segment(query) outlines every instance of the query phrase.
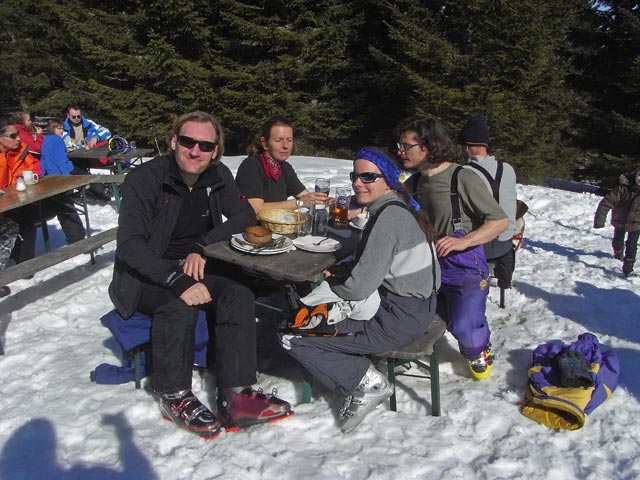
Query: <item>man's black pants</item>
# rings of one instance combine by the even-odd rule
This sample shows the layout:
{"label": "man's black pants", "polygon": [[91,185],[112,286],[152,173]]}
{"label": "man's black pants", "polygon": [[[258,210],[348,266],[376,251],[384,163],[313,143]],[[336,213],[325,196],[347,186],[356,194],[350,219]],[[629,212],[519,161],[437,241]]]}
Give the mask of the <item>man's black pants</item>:
{"label": "man's black pants", "polygon": [[157,392],[170,393],[190,389],[194,357],[195,326],[199,309],[206,311],[209,334],[207,366],[215,372],[218,387],[250,386],[256,383],[256,332],[254,298],[253,293],[246,287],[228,278],[206,274],[202,282],[206,285],[213,299],[210,303],[189,307],[166,287],[149,284],[145,285],[137,310],[152,317],[151,340],[153,371],[151,377],[152,388]]}

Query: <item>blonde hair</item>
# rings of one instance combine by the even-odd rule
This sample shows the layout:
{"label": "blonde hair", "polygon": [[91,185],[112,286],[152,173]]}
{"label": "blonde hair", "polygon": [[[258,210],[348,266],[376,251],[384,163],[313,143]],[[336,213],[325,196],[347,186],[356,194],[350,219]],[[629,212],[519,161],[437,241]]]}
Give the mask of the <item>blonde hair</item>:
{"label": "blonde hair", "polygon": [[221,123],[216,117],[208,113],[200,111],[194,111],[182,115],[175,120],[170,131],[168,144],[171,145],[171,139],[175,136],[179,136],[182,126],[189,122],[206,123],[210,123],[213,127],[216,133],[217,138],[216,142],[218,147],[216,156],[212,158],[211,165],[216,165],[223,154],[224,150],[224,135]]}

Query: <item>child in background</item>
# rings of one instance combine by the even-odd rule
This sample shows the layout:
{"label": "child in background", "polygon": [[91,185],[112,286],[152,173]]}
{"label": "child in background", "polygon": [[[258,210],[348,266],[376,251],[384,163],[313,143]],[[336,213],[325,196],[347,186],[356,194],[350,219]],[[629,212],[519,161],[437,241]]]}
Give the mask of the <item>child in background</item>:
{"label": "child in background", "polygon": [[632,273],[636,257],[638,240],[640,236],[640,166],[632,172],[627,182],[622,182],[604,197],[597,207],[594,220],[594,228],[603,228],[608,212],[612,210],[611,224],[614,228],[614,235],[612,241],[613,253],[615,258],[623,261],[623,272],[626,277]]}

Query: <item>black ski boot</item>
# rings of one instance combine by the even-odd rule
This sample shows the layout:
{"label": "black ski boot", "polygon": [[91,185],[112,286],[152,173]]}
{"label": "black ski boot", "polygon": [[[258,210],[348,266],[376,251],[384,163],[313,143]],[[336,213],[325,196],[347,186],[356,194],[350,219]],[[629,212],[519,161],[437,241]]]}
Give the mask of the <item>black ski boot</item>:
{"label": "black ski boot", "polygon": [[622,270],[625,276],[629,276],[633,271],[634,264],[635,262],[635,258],[625,258],[623,264]]}

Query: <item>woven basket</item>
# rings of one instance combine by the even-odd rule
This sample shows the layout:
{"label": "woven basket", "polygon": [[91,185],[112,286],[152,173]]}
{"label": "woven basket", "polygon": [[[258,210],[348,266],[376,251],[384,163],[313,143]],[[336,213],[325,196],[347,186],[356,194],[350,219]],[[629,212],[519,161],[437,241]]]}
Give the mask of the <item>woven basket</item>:
{"label": "woven basket", "polygon": [[[282,234],[296,234],[305,221],[304,215],[298,212],[291,210],[276,208],[272,209],[267,209],[260,211],[257,215],[258,220],[266,227],[275,233]],[[293,219],[291,222],[285,219]]]}

